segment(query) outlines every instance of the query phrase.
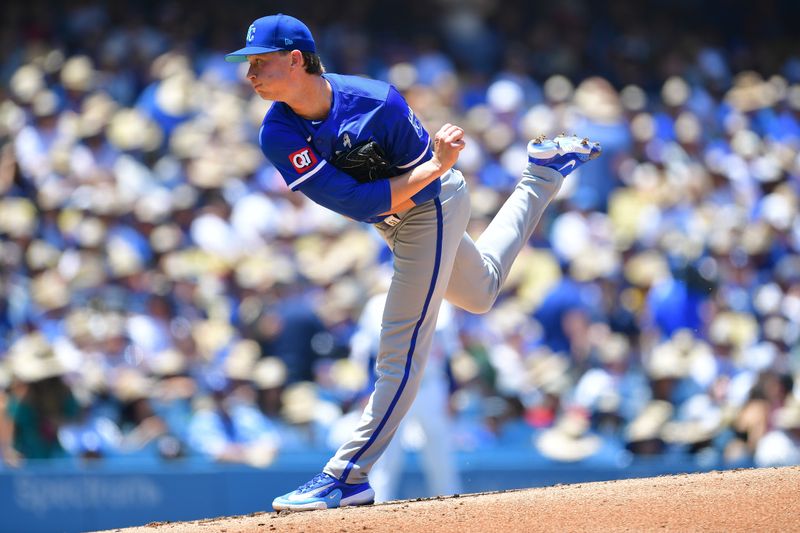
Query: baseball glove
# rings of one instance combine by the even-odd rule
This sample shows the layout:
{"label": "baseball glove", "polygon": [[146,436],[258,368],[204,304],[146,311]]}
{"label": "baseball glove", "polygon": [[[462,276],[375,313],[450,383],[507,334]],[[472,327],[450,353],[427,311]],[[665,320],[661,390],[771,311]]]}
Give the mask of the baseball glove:
{"label": "baseball glove", "polygon": [[331,161],[334,166],[361,182],[370,182],[391,177],[392,166],[387,159],[381,147],[373,139],[356,145],[350,151],[338,153]]}

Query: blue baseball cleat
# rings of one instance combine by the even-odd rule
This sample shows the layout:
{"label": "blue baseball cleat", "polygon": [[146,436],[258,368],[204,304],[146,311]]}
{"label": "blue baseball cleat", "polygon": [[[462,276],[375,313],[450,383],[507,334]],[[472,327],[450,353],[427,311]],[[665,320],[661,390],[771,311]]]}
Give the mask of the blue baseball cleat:
{"label": "blue baseball cleat", "polygon": [[296,490],[274,499],[272,506],[275,511],[287,510],[298,511],[335,508],[349,506],[373,504],[375,495],[368,482],[357,484],[346,484],[325,473],[320,473]]}
{"label": "blue baseball cleat", "polygon": [[602,150],[599,143],[592,142],[585,138],[581,139],[576,136],[568,136],[560,135],[551,140],[540,136],[530,141],[527,148],[528,154],[528,162],[536,166],[545,167],[558,171],[562,176],[566,176],[582,164],[599,156]]}

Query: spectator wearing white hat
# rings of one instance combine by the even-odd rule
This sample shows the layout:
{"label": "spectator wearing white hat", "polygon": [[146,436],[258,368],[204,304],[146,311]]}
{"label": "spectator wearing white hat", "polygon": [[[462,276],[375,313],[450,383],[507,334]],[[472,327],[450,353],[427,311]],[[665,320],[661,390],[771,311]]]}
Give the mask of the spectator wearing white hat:
{"label": "spectator wearing white hat", "polygon": [[755,453],[755,462],[757,466],[762,467],[787,466],[800,464],[800,402],[795,397],[775,412],[773,417],[775,428],[758,441]]}
{"label": "spectator wearing white hat", "polygon": [[10,433],[5,436],[16,451],[25,459],[48,459],[62,457],[66,455],[58,437],[59,429],[72,420],[76,418],[79,412],[79,405],[71,389],[63,379],[67,369],[41,334],[35,333],[19,338],[10,349],[9,360],[15,380],[6,404],[7,415],[10,422]]}

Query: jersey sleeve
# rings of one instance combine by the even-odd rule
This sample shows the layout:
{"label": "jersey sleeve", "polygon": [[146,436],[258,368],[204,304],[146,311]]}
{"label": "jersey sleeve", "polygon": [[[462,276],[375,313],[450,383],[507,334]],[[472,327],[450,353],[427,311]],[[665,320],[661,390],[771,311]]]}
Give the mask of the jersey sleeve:
{"label": "jersey sleeve", "polygon": [[389,159],[401,173],[407,172],[430,158],[432,154],[430,136],[403,97],[394,87],[390,87],[386,101],[384,105],[382,117],[386,126],[386,137],[381,144],[386,151]]}
{"label": "jersey sleeve", "polygon": [[288,187],[292,190],[296,190],[301,185],[315,176],[326,167],[331,166],[325,159],[319,156],[310,143],[298,132],[278,123],[268,125],[264,123],[259,133],[259,143],[262,151],[283,177]]}
{"label": "jersey sleeve", "polygon": [[263,126],[259,138],[262,151],[283,177],[288,187],[294,191],[300,191],[314,202],[335,212],[359,221],[366,221],[388,211],[391,206],[391,192],[388,180],[379,180],[368,183],[360,183],[354,178],[336,168],[317,153],[313,146],[298,133],[287,127],[276,126]]}

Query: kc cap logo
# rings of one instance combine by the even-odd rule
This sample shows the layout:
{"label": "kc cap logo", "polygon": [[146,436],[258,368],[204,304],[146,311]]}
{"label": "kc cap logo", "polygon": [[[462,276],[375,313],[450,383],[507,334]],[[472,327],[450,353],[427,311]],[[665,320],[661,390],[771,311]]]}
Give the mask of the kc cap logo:
{"label": "kc cap logo", "polygon": [[310,148],[304,148],[289,155],[290,161],[297,172],[301,174],[307,171],[318,162],[316,157]]}
{"label": "kc cap logo", "polygon": [[226,55],[225,60],[229,62],[246,62],[248,56],[284,50],[299,50],[305,52],[316,53],[315,43],[309,28],[301,21],[293,17],[279,13],[257,19],[249,26],[246,35],[245,47]]}

